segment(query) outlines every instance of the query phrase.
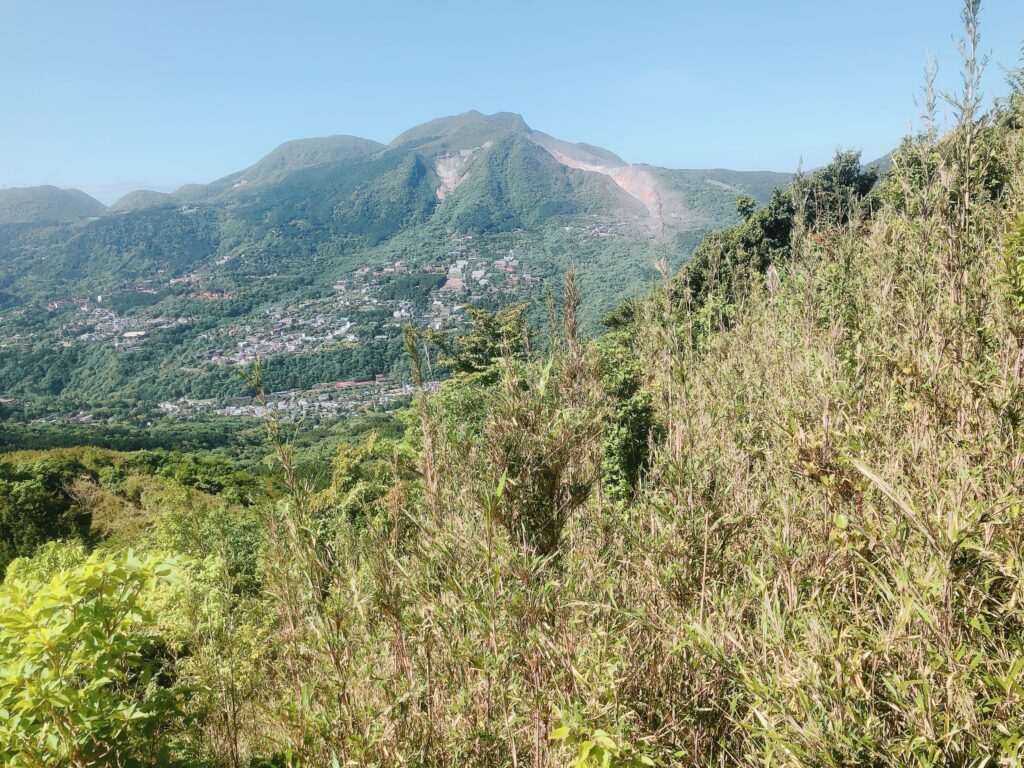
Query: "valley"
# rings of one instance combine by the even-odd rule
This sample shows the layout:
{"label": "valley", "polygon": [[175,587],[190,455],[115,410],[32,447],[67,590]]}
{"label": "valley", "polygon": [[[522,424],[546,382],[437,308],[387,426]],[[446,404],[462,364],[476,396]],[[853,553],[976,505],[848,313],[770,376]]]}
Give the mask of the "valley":
{"label": "valley", "polygon": [[593,332],[606,312],[650,283],[657,258],[681,265],[707,232],[735,221],[734,197],[743,192],[764,203],[787,174],[720,171],[677,171],[628,164],[609,151],[559,140],[530,128],[519,115],[468,113],[419,125],[385,144],[344,136],[286,142],[249,168],[206,185],[188,185],[171,194],[138,191],[106,208],[60,190],[0,190],[0,387],[7,417],[29,421],[85,412],[104,419],[163,417],[159,403],[216,399],[220,404],[249,394],[240,370],[258,359],[266,363],[278,390],[306,390],[334,381],[367,381],[383,375],[409,384],[401,339],[403,326],[444,330],[463,326],[465,305],[492,308],[525,301],[535,322],[544,322],[547,290],[557,287],[565,270],[573,266],[588,297],[582,321]]}

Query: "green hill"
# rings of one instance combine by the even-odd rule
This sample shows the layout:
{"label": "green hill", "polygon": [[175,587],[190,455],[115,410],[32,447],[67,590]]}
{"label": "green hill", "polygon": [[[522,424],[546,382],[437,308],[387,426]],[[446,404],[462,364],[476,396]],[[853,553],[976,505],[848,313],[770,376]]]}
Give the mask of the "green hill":
{"label": "green hill", "polygon": [[512,133],[526,133],[530,130],[521,115],[502,111],[489,116],[473,110],[459,115],[439,118],[410,129],[397,136],[388,146],[392,149],[417,148],[423,150],[440,149],[463,149],[480,146],[489,140]]}
{"label": "green hill", "polygon": [[190,185],[176,191],[175,196],[183,200],[209,200],[222,196],[244,196],[250,194],[254,187],[271,185],[303,169],[364,157],[385,148],[382,144],[371,140],[348,136],[333,136],[285,142],[246,170],[235,173],[206,185]]}
{"label": "green hill", "polygon": [[72,221],[101,215],[107,209],[102,203],[77,189],[63,189],[52,186],[41,186],[22,188],[0,188],[0,226],[16,224],[34,224]]}
{"label": "green hill", "polygon": [[137,190],[125,194],[108,207],[107,213],[116,213],[157,207],[174,206],[180,203],[172,194],[147,190]]}

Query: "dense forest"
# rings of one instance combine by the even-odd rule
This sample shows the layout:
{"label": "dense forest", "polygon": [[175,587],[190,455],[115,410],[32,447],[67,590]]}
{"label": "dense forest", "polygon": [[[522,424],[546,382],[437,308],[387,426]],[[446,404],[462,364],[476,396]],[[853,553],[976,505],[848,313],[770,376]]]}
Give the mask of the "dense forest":
{"label": "dense forest", "polygon": [[[663,261],[647,295],[620,303],[593,338],[581,332],[580,309],[588,298],[571,270],[549,305],[550,321],[539,330],[523,305],[473,311],[462,333],[407,328],[402,340],[410,377],[422,382],[428,356],[451,372],[447,382],[395,415],[371,415],[320,437],[272,416],[233,447],[214,438],[199,451],[125,445],[6,453],[0,467],[0,758],[9,766],[629,766],[954,766],[1019,765],[1024,751],[1024,157],[1024,72],[1010,74],[1011,94],[983,114],[978,93],[976,2],[964,15],[964,90],[945,99],[956,124],[939,129],[937,96],[926,90],[924,125],[892,154],[892,168],[880,175],[849,151],[759,203],[741,195],[736,224],[706,237],[678,271]],[[249,378],[258,398],[266,385],[258,365]]]}

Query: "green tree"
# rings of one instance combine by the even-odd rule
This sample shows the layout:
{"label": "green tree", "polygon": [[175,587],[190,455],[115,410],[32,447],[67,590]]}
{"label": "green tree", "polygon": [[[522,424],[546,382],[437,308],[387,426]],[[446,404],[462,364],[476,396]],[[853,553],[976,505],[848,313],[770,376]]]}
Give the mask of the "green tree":
{"label": "green tree", "polygon": [[76,504],[69,488],[71,481],[86,470],[78,463],[70,460],[48,458],[32,462],[21,462],[13,465],[0,462],[0,573],[15,557],[31,555],[39,545],[57,538],[83,537],[87,533],[91,516]]}
{"label": "green tree", "polygon": [[749,195],[744,194],[737,196],[735,205],[737,212],[743,220],[748,220],[753,214],[757,207],[757,203],[756,199]]}
{"label": "green tree", "polygon": [[500,358],[523,359],[529,347],[529,337],[525,317],[527,304],[514,304],[494,312],[471,306],[465,308],[471,323],[469,331],[459,336],[440,332],[429,332],[428,339],[441,349],[443,357],[438,361],[456,374],[476,374],[494,371],[494,365]]}

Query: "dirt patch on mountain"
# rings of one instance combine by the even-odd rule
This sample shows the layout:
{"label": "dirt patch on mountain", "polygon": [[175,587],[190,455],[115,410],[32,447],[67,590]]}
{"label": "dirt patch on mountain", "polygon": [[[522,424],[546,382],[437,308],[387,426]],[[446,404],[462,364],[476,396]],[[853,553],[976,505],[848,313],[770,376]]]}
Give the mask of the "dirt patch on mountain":
{"label": "dirt patch on mountain", "polygon": [[643,205],[651,218],[653,225],[659,232],[663,232],[666,221],[666,198],[668,194],[659,180],[647,169],[641,166],[607,162],[585,148],[555,139],[544,134],[536,134],[533,139],[559,162],[571,168],[601,174],[609,177],[620,188]]}
{"label": "dirt patch on mountain", "polygon": [[[474,150],[464,150],[462,151],[451,152],[438,156],[435,160],[435,171],[442,184],[435,191],[438,200],[442,201],[456,189],[469,175],[467,169],[468,162]],[[463,152],[469,152],[465,156]]]}

